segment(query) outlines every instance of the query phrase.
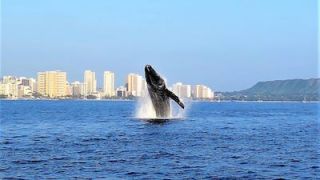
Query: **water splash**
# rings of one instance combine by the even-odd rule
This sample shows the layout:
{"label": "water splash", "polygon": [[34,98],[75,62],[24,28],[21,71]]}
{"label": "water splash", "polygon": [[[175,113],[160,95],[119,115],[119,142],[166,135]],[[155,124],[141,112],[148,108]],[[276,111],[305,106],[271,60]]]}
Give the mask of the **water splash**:
{"label": "water splash", "polygon": [[148,92],[146,91],[144,91],[143,96],[136,102],[138,103],[136,111],[136,118],[145,119],[152,119],[157,118],[156,113],[153,106],[151,99]]}
{"label": "water splash", "polygon": [[[144,92],[142,97],[137,101],[136,118],[143,119],[158,119],[149,94],[147,88]],[[170,111],[170,115],[165,119],[184,119],[186,115],[187,111],[191,106],[191,102],[187,101],[183,101],[185,104],[185,109],[180,108],[179,106],[175,104],[175,102],[170,101],[170,107],[171,107]]]}

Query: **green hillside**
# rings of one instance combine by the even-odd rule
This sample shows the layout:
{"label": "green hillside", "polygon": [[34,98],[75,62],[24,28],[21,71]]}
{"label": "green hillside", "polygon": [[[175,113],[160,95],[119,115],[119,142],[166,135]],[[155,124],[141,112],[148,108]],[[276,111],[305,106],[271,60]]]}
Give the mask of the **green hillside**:
{"label": "green hillside", "polygon": [[303,79],[281,80],[259,82],[252,87],[248,89],[240,91],[231,92],[223,93],[223,99],[234,100],[277,100],[300,101],[304,100],[315,101],[319,101],[320,79],[318,78],[311,79]]}

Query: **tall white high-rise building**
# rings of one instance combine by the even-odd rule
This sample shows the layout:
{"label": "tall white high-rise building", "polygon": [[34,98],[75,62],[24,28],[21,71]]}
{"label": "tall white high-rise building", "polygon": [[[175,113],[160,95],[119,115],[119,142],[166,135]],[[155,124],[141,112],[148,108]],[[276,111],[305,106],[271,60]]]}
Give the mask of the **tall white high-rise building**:
{"label": "tall white high-rise building", "polygon": [[194,89],[194,98],[201,99],[213,99],[214,97],[214,91],[213,91],[208,87],[204,85],[196,85]]}
{"label": "tall white high-rise building", "polygon": [[91,70],[86,70],[84,73],[84,93],[85,93],[84,95],[86,96],[91,94],[96,93],[97,89],[97,84],[95,72],[89,71]]}
{"label": "tall white high-rise building", "polygon": [[191,85],[185,85],[180,82],[179,82],[175,84],[174,84],[172,88],[172,90],[178,97],[183,98],[190,98],[191,96]]}
{"label": "tall white high-rise building", "polygon": [[104,74],[104,86],[103,91],[104,89],[104,95],[110,97],[115,96],[115,80],[114,73],[109,71],[105,71]]}
{"label": "tall white high-rise building", "polygon": [[135,96],[142,96],[145,88],[145,82],[141,75],[130,73],[127,78],[127,85],[128,95]]}

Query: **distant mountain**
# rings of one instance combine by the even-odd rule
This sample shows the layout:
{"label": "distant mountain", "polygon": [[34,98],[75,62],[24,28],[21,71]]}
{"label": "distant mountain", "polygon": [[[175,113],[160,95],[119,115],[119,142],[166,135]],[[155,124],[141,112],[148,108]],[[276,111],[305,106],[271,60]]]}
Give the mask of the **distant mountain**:
{"label": "distant mountain", "polygon": [[303,79],[281,80],[259,82],[252,87],[248,89],[240,91],[222,93],[222,99],[229,100],[260,100],[281,101],[304,101],[302,100],[311,101],[320,101],[319,95],[320,91],[320,78],[313,78],[311,79]]}

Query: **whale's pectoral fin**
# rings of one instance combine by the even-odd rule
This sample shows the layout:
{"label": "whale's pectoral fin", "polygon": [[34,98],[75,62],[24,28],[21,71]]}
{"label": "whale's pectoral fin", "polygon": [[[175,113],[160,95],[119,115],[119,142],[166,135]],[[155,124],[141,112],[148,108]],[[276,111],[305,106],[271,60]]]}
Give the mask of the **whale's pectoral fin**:
{"label": "whale's pectoral fin", "polygon": [[172,92],[170,90],[166,89],[166,93],[168,97],[172,98],[177,104],[179,104],[180,107],[184,109],[184,105],[180,100],[178,96],[177,96]]}

